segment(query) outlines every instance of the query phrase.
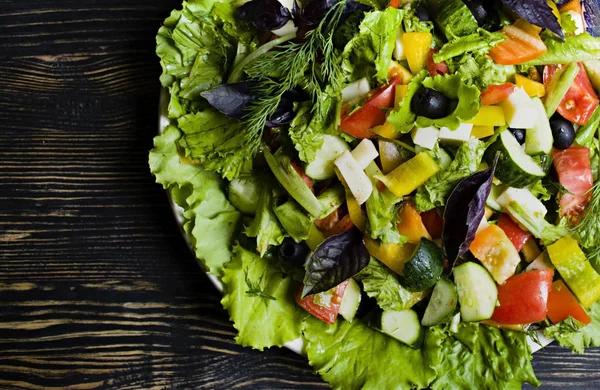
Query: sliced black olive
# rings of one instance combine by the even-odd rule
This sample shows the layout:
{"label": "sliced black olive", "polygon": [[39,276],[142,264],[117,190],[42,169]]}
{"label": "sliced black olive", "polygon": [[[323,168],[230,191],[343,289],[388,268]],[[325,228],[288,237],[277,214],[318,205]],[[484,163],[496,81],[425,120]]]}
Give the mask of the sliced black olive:
{"label": "sliced black olive", "polygon": [[411,101],[411,109],[415,114],[432,119],[438,119],[447,116],[449,112],[450,103],[448,98],[443,94],[433,89],[424,87],[415,93]]}
{"label": "sliced black olive", "polygon": [[487,23],[490,16],[490,13],[484,5],[482,1],[478,0],[464,0],[465,5],[468,7],[480,27]]}
{"label": "sliced black olive", "polygon": [[572,145],[575,139],[575,131],[572,123],[564,118],[556,116],[558,117],[553,117],[550,121],[550,125],[552,132],[554,140],[554,147],[558,149],[566,149]]}
{"label": "sliced black olive", "polygon": [[308,247],[304,242],[300,243],[296,243],[292,238],[286,237],[283,242],[280,246],[279,251],[279,256],[281,260],[293,263],[302,266],[305,262],[308,255],[310,251]]}
{"label": "sliced black olive", "polygon": [[420,6],[416,8],[414,12],[416,17],[421,21],[431,21],[431,17],[429,12],[425,7],[421,6]]}
{"label": "sliced black olive", "polygon": [[525,143],[526,136],[526,132],[525,129],[515,128],[509,128],[509,130],[515,138],[521,145]]}

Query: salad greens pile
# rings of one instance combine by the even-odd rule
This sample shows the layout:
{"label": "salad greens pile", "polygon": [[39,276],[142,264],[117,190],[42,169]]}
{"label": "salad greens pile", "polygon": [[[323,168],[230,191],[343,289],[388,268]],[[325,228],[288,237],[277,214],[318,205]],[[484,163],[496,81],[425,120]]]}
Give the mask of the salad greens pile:
{"label": "salad greens pile", "polygon": [[533,372],[529,342],[539,332],[578,353],[600,345],[600,143],[597,135],[600,122],[600,7],[592,0],[505,0],[494,2],[471,0],[188,0],[165,20],[155,39],[162,69],[160,83],[169,91],[166,114],[170,123],[155,140],[148,159],[151,171],[182,211],[183,228],[198,259],[223,284],[223,303],[237,331],[236,343],[261,350],[301,339],[310,364],[333,388],[472,388],[501,389],[540,384]]}

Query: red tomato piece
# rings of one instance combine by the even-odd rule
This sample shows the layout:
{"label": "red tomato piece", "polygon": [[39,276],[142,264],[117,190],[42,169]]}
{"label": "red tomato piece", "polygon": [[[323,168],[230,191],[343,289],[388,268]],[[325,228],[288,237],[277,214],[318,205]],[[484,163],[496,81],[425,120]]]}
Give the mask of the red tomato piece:
{"label": "red tomato piece", "polygon": [[506,84],[494,85],[489,85],[481,94],[481,103],[484,105],[492,105],[497,104],[506,99],[513,93],[516,88],[516,85],[511,83],[504,83]]}
{"label": "red tomato piece", "polygon": [[373,138],[377,135],[369,130],[372,128],[380,125],[385,124],[387,109],[394,107],[395,93],[395,89],[396,85],[400,84],[400,78],[394,77],[389,84],[383,87],[377,92],[360,108],[349,115],[343,117],[340,125],[340,129],[353,137],[361,139],[366,138]]}
{"label": "red tomato piece", "polygon": [[586,325],[591,323],[591,319],[586,312],[578,302],[574,295],[573,295],[561,279],[553,283],[548,299],[548,310],[547,315],[553,324],[560,322],[566,319],[570,316]]}
{"label": "red tomato piece", "polygon": [[296,302],[309,313],[319,319],[329,324],[335,323],[338,315],[342,300],[348,281],[344,281],[344,282],[330,290],[325,292],[308,296],[304,298],[301,298],[302,292],[302,287],[298,292],[296,296]]}
{"label": "red tomato piece", "polygon": [[512,25],[504,27],[501,32],[509,38],[500,43],[490,50],[489,54],[496,63],[506,65],[514,65],[523,63],[537,58],[546,53],[547,49],[545,45],[539,36],[537,29],[526,21],[520,19]]}
{"label": "red tomato piece", "polygon": [[497,224],[506,234],[515,247],[517,251],[520,251],[526,243],[532,236],[530,233],[520,228],[518,224],[513,221],[507,214],[502,214]]}
{"label": "red tomato piece", "polygon": [[421,213],[421,217],[422,221],[433,240],[441,238],[442,234],[443,226],[443,219],[435,209],[434,209]]}
{"label": "red tomato piece", "polygon": [[552,154],[554,159],[553,163],[558,175],[559,181],[562,186],[570,192],[564,193],[560,196],[560,211],[561,215],[575,215],[580,213],[588,204],[591,198],[591,189],[593,185],[593,177],[591,167],[589,148],[577,146],[572,146],[565,150],[560,150],[554,149]]}
{"label": "red tomato piece", "polygon": [[391,0],[389,4],[389,6],[394,8],[398,8],[400,4],[400,0]]}
{"label": "red tomato piece", "polygon": [[433,55],[440,51],[437,49],[431,49],[428,55],[427,62],[427,67],[429,74],[433,77],[437,75],[441,75],[450,74],[448,66],[444,61],[437,63],[433,60]]}
{"label": "red tomato piece", "polygon": [[354,225],[349,214],[347,214],[342,218],[333,226],[331,230],[327,232],[326,236],[331,236],[335,235],[351,230],[354,226]]}
{"label": "red tomato piece", "polygon": [[292,161],[291,164],[292,166],[301,177],[303,180],[313,193],[314,193],[313,185],[312,180],[306,175],[305,174],[301,166],[297,163]]}
{"label": "red tomato piece", "polygon": [[[561,101],[557,109],[560,115],[572,122],[582,125],[586,124],[599,104],[600,101],[594,89],[583,65],[578,63],[580,70],[571,86]],[[548,65],[544,67],[543,76],[544,85],[548,88],[552,78],[564,65]]]}
{"label": "red tomato piece", "polygon": [[550,292],[554,271],[550,269],[536,270],[523,273],[511,277],[503,284],[498,286],[498,298],[499,306],[496,307],[491,320],[495,321],[500,324],[523,324],[532,323],[544,320],[546,318],[548,297]]}

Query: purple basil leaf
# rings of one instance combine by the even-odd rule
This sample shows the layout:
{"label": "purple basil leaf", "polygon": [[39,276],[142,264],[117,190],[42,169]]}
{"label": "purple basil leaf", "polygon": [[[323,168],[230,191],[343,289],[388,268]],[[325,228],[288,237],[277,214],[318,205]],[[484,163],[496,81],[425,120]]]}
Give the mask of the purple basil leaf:
{"label": "purple basil leaf", "polygon": [[329,290],[355,275],[368,265],[370,256],[364,243],[362,233],[357,229],[353,229],[331,237],[325,240],[315,251],[307,262],[302,297],[315,294]]}
{"label": "purple basil leaf", "polygon": [[[298,7],[294,2],[293,14],[296,25],[301,26],[310,26],[318,24],[326,14],[339,0],[313,0],[307,4],[302,8]],[[367,11],[372,8],[353,0],[347,0],[344,6],[343,15],[341,21],[345,20],[345,16],[346,16],[355,11],[360,10]]]}
{"label": "purple basil leaf", "polygon": [[581,0],[582,5],[584,18],[587,32],[591,35],[595,37],[600,37],[600,0]]}
{"label": "purple basil leaf", "polygon": [[245,114],[245,107],[257,97],[251,92],[252,88],[256,86],[257,83],[253,81],[245,81],[241,82],[221,85],[209,90],[202,92],[201,96],[205,98],[213,107],[230,117],[238,119],[242,118]]}
{"label": "purple basil leaf", "polygon": [[282,97],[276,110],[271,117],[265,124],[266,127],[271,128],[291,123],[295,116],[294,107],[294,102],[304,101],[309,99],[309,96],[301,90],[292,89],[285,92]]}
{"label": "purple basil leaf", "polygon": [[489,168],[483,171],[477,172],[460,182],[449,197],[444,214],[444,224],[442,237],[445,254],[450,264],[451,270],[458,257],[467,252],[484,215],[486,199],[489,195],[498,157],[496,157],[493,165]]}
{"label": "purple basil leaf", "polygon": [[563,39],[564,39],[564,34],[560,25],[550,6],[548,5],[546,0],[501,0],[503,4],[514,11],[522,18],[533,24],[551,31]]}
{"label": "purple basil leaf", "polygon": [[278,0],[252,0],[239,7],[238,11],[241,17],[249,23],[256,27],[259,31],[275,30],[284,26],[292,17],[290,10],[282,5]]}

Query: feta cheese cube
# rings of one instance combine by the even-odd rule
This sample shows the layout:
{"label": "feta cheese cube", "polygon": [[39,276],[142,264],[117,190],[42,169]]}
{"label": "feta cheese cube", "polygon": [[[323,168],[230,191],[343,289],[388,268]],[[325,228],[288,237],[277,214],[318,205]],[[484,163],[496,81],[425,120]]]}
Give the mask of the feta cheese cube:
{"label": "feta cheese cube", "polygon": [[446,127],[441,127],[439,136],[440,142],[453,143],[461,143],[466,141],[470,138],[473,127],[473,124],[461,123],[459,127],[455,130],[452,130]]}
{"label": "feta cheese cube", "polygon": [[350,151],[344,151],[335,161],[335,165],[346,184],[359,205],[365,203],[370,196],[373,190],[372,182],[355,160]]}
{"label": "feta cheese cube", "polygon": [[379,154],[372,141],[368,139],[363,139],[356,147],[351,153],[352,156],[355,160],[360,168],[364,170],[373,160],[379,156]]}
{"label": "feta cheese cube", "polygon": [[414,128],[411,134],[414,144],[427,149],[433,149],[438,139],[440,134],[440,130],[433,126],[423,128]]}
{"label": "feta cheese cube", "polygon": [[499,103],[504,111],[505,117],[510,128],[515,128],[525,129],[534,127],[538,117],[536,108],[532,100],[528,95],[523,88],[518,88],[506,99]]}

